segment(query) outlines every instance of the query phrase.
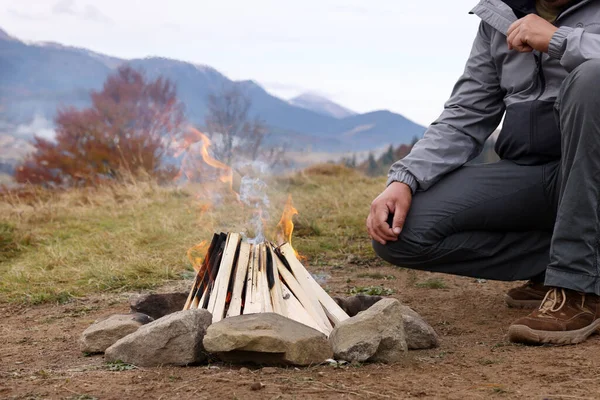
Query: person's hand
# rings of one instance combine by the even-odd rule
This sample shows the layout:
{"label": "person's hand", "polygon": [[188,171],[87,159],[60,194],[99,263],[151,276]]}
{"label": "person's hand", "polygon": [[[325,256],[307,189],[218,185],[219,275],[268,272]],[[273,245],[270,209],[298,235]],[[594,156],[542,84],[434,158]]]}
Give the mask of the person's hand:
{"label": "person's hand", "polygon": [[530,52],[536,50],[547,54],[551,39],[558,28],[546,20],[539,16],[534,14],[530,14],[513,23],[509,28],[507,35],[507,42],[510,50],[515,50],[519,52]]}
{"label": "person's hand", "polygon": [[[402,229],[412,201],[412,192],[410,187],[404,183],[394,182],[387,187],[372,203],[369,215],[367,219],[367,229],[371,238],[384,245],[389,241],[396,241]],[[394,214],[392,227],[388,223],[388,218],[390,214]]]}

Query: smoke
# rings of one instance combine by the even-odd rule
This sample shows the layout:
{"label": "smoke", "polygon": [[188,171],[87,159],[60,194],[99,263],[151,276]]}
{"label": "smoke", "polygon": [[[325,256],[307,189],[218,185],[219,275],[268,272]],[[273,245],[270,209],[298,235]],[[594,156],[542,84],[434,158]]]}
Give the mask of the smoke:
{"label": "smoke", "polygon": [[253,228],[254,238],[248,237],[249,243],[256,244],[266,241],[264,224],[269,218],[268,209],[270,202],[267,193],[268,185],[263,179],[271,173],[270,169],[268,164],[260,161],[251,161],[245,160],[243,161],[237,161],[234,165],[234,169],[239,173],[244,175],[241,180],[239,196],[242,203],[249,207],[252,215],[249,222],[249,226]]}
{"label": "smoke", "polygon": [[259,178],[253,178],[248,176],[244,176],[241,181],[240,192],[240,200],[251,209],[252,216],[249,222],[254,231],[254,238],[247,238],[249,243],[256,244],[265,242],[264,221],[268,219],[267,207],[270,205],[268,196],[266,192],[267,188],[267,184]]}

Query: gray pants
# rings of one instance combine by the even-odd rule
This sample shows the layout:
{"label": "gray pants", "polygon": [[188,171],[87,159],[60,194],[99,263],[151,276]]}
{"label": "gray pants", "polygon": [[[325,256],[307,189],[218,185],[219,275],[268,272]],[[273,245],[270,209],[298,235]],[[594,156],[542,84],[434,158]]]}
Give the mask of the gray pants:
{"label": "gray pants", "polygon": [[403,267],[496,280],[545,280],[546,285],[562,287],[588,293],[600,294],[600,60],[584,62],[564,82],[555,108],[562,135],[562,158],[555,162],[537,166],[525,166],[506,160],[491,164],[465,166],[449,174],[427,191],[416,193],[403,230],[398,241],[383,245],[373,242],[376,253],[390,263]]}

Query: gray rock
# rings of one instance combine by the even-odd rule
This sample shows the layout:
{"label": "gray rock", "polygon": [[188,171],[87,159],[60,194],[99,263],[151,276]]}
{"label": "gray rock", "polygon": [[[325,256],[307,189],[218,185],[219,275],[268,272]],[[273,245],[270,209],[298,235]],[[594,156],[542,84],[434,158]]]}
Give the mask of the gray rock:
{"label": "gray rock", "polygon": [[369,308],[342,322],[334,329],[329,338],[334,352],[335,358],[352,362],[363,362],[368,361],[388,363],[398,362],[405,356],[407,349],[401,311],[401,305],[397,299],[386,298],[379,301]]}
{"label": "gray rock", "polygon": [[166,315],[182,310],[188,297],[188,293],[164,293],[160,294],[154,294],[134,295],[130,300],[130,307],[133,312],[140,312],[148,315],[155,319],[158,319]]}
{"label": "gray rock", "polygon": [[439,337],[433,328],[426,322],[425,322],[421,316],[409,307],[402,305],[401,308],[402,317],[404,322],[404,326],[406,341],[409,349],[412,350],[435,348],[439,346]]}
{"label": "gray rock", "polygon": [[201,363],[207,359],[207,355],[202,344],[202,340],[208,327],[212,321],[212,315],[205,309],[194,309],[174,313],[141,327],[135,332],[121,339],[106,350],[105,357],[107,361],[120,361],[142,367],[165,365],[184,365]]}
{"label": "gray rock", "polygon": [[87,353],[101,353],[120,339],[138,330],[139,327],[154,320],[146,314],[136,313],[130,314],[119,314],[110,316],[96,321],[83,332],[79,341],[81,351]]}
{"label": "gray rock", "polygon": [[333,298],[342,309],[351,317],[356,316],[359,312],[364,311],[383,298],[382,296],[376,296],[359,294],[354,296],[348,297],[335,297]]}
{"label": "gray rock", "polygon": [[320,332],[309,327],[275,313],[260,313],[227,318],[212,325],[208,329],[203,342],[206,350],[215,354],[224,361],[235,363],[251,363],[273,365],[295,365],[302,366],[318,364],[333,356],[333,352],[325,335]]}

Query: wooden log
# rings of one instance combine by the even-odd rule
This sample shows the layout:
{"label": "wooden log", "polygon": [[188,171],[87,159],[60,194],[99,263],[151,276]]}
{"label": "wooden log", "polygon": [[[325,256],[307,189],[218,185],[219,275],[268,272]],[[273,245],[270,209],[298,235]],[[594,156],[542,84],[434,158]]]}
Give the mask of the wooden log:
{"label": "wooden log", "polygon": [[226,243],[228,235],[222,232],[219,236],[218,246],[216,247],[216,251],[209,261],[209,265],[207,270],[203,277],[200,288],[196,297],[201,297],[196,308],[202,308],[206,309],[208,307],[208,303],[212,289],[214,286],[214,282],[216,278]]}
{"label": "wooden log", "polygon": [[[308,289],[311,290],[307,292],[305,287],[303,287],[293,274],[287,268],[279,257],[275,257],[275,261],[279,274],[284,280],[287,286],[296,297],[304,308],[319,327],[319,330],[329,335],[333,328],[322,307],[318,300],[309,286]],[[291,312],[288,307],[288,316],[291,317]]]}
{"label": "wooden log", "polygon": [[203,261],[200,269],[196,275],[191,289],[183,309],[186,310],[190,308],[196,296],[198,296],[203,276],[206,272],[212,252],[214,251],[216,246],[219,239],[219,234],[213,234],[213,237]]}
{"label": "wooden log", "polygon": [[204,279],[201,287],[205,288],[200,301],[198,308],[208,309],[208,304],[213,290],[215,286],[215,282],[219,271],[219,267],[223,258],[223,254],[225,251],[225,246],[227,243],[227,234],[221,232],[221,240],[218,251],[216,257],[211,258],[207,273],[204,275]]}
{"label": "wooden log", "polygon": [[203,307],[204,303],[201,299],[207,298],[209,291],[207,289],[216,273],[218,268],[218,263],[222,254],[224,244],[227,238],[227,234],[221,233],[215,236],[217,236],[214,248],[210,249],[210,257],[206,259],[207,265],[204,272],[201,276],[198,289],[191,304],[190,308],[195,309]]}
{"label": "wooden log", "polygon": [[210,298],[208,310],[212,313],[214,323],[222,320],[224,316],[225,308],[232,271],[234,267],[239,246],[241,239],[241,235],[238,233],[230,233],[226,244],[216,281],[215,282],[215,286]]}
{"label": "wooden log", "polygon": [[282,291],[282,301],[289,318],[321,332],[328,336],[331,332],[325,329],[317,323],[294,295],[286,285],[282,283],[281,285]]}
{"label": "wooden log", "polygon": [[276,256],[273,251],[272,245],[268,244],[267,247],[267,275],[269,282],[269,286],[272,305],[273,303],[273,311],[286,317],[288,316],[287,309],[283,301],[282,282],[275,262]]}
{"label": "wooden log", "polygon": [[315,295],[323,307],[327,316],[332,321],[334,326],[349,318],[349,317],[337,303],[326,293],[305,268],[296,257],[293,248],[287,243],[278,248],[282,255],[287,261],[299,283],[304,288],[306,292]]}
{"label": "wooden log", "polygon": [[207,288],[199,299],[197,296],[193,304],[192,308],[196,308],[196,309],[200,308],[204,308],[204,304],[208,303],[206,302],[209,291],[208,288]]}
{"label": "wooden log", "polygon": [[257,300],[258,284],[258,255],[259,251],[258,249],[258,245],[254,245],[251,253],[247,279],[246,286],[246,295],[243,313],[244,315],[247,314],[259,313],[261,311],[260,304]]}
{"label": "wooden log", "polygon": [[268,275],[267,268],[267,247],[265,243],[262,243],[260,247],[260,253],[261,283],[260,287],[261,301],[261,312],[273,312],[274,310],[271,298]]}
{"label": "wooden log", "polygon": [[242,302],[242,296],[244,293],[244,288],[246,281],[248,270],[252,245],[243,241],[240,245],[239,254],[233,284],[231,301],[225,317],[237,316],[241,314]]}

